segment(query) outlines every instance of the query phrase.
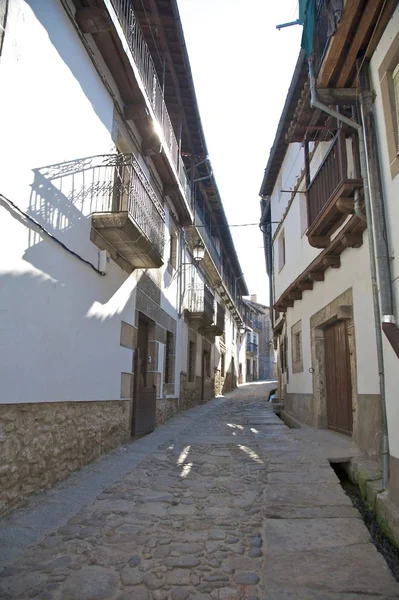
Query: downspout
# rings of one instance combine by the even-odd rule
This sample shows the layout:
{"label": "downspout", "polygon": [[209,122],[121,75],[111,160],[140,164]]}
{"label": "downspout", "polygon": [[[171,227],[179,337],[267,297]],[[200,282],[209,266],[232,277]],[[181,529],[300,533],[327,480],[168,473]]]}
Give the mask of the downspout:
{"label": "downspout", "polygon": [[[382,419],[382,442],[381,446],[382,464],[382,486],[384,490],[387,489],[389,477],[389,448],[385,388],[384,364],[383,355],[382,332],[380,325],[380,306],[377,279],[372,213],[364,133],[362,125],[351,119],[346,117],[317,99],[316,82],[313,67],[313,62],[311,58],[308,63],[309,67],[310,97],[311,105],[356,130],[358,134],[360,167],[368,228],[370,263],[373,302],[375,326],[378,370],[379,374],[379,384],[381,401]],[[359,213],[359,203],[357,209]]]}

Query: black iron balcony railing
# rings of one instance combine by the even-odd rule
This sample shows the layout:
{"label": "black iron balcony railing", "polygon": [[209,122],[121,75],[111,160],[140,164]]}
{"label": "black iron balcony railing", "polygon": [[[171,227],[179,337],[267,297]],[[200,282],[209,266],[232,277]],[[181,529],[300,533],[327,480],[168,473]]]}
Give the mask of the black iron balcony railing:
{"label": "black iron balcony railing", "polygon": [[199,284],[195,285],[189,285],[186,294],[186,302],[185,307],[189,314],[190,315],[202,319],[210,325],[213,321],[214,317],[214,296],[208,287],[204,284]]}
{"label": "black iron balcony railing", "polygon": [[258,345],[252,342],[248,342],[248,340],[246,346],[246,351],[251,353],[254,354],[258,354]]}
{"label": "black iron balcony railing", "polygon": [[320,238],[320,244],[324,243],[322,237],[330,234],[353,208],[354,202],[353,198],[354,190],[362,188],[362,180],[358,174],[359,170],[357,156],[355,151],[356,147],[356,139],[346,140],[344,132],[340,131],[336,136],[323,161],[310,184],[307,190],[308,222],[309,228],[307,233],[311,244],[311,238]]}
{"label": "black iron balcony railing", "polygon": [[[165,211],[155,192],[135,158],[132,154],[118,154],[91,158],[90,176],[86,171],[85,180],[90,179],[89,183],[85,183],[82,194],[87,198],[91,198],[93,211],[92,223],[93,229],[99,232],[102,238],[130,262],[133,267],[150,267],[161,266],[163,261]],[[116,219],[117,214],[121,216]]]}
{"label": "black iron balcony railing", "polygon": [[210,255],[215,265],[219,272],[221,272],[221,261],[220,254],[217,248],[215,243],[212,239],[211,235],[208,228],[206,224],[205,216],[200,208],[197,203],[195,207],[195,224],[198,228],[200,234],[205,244],[206,249]]}
{"label": "black iron balcony railing", "polygon": [[186,171],[180,154],[179,147],[164,99],[163,91],[158,78],[154,63],[135,14],[132,8],[131,0],[112,0],[112,3],[122,28],[145,89],[147,97],[159,124],[168,150],[189,204],[191,204],[191,189],[189,185]]}

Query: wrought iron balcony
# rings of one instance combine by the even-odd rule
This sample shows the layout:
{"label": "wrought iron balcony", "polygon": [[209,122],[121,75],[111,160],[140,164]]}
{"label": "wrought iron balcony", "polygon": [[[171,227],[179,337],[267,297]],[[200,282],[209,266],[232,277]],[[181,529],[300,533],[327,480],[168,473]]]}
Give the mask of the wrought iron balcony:
{"label": "wrought iron balcony", "polygon": [[92,165],[91,180],[85,189],[85,196],[92,198],[94,213],[92,217],[92,240],[102,249],[108,250],[115,260],[121,259],[133,268],[159,268],[163,263],[165,213],[162,205],[135,158],[132,154],[113,155],[96,157],[97,164]]}
{"label": "wrought iron balcony", "polygon": [[336,136],[328,152],[310,184],[307,190],[308,224],[308,229],[307,233],[310,244],[316,247],[327,247],[330,242],[330,235],[342,224],[346,217],[354,208],[354,191],[362,189],[362,181],[359,175],[359,169],[357,155],[357,142],[355,138],[346,139],[344,133],[341,129]]}
{"label": "wrought iron balcony", "polygon": [[[83,32],[92,34],[101,53],[125,99],[126,118],[135,120],[137,128],[142,129],[143,147],[149,155],[153,152],[149,149],[156,146],[154,152],[158,157],[160,144],[174,170],[174,176],[180,182],[187,205],[191,207],[191,191],[186,171],[170,116],[165,103],[163,89],[158,77],[152,56],[132,6],[131,0],[90,0],[89,6],[82,6],[82,0],[73,0],[76,7],[76,19]],[[150,107],[156,121],[149,114],[148,107]],[[173,187],[170,181],[168,186]]]}
{"label": "wrought iron balcony", "polygon": [[258,354],[258,345],[252,342],[248,342],[247,340],[246,347],[246,351],[249,353],[256,355]]}
{"label": "wrought iron balcony", "polygon": [[213,324],[214,316],[214,296],[208,287],[204,284],[199,284],[197,285],[189,285],[186,291],[186,299],[185,306],[186,316],[189,321],[196,323],[198,327],[208,327]]}
{"label": "wrought iron balcony", "polygon": [[175,167],[185,194],[187,199],[188,204],[191,204],[191,189],[188,183],[188,179],[184,163],[179,151],[179,145],[176,138],[172,124],[164,99],[163,91],[148,47],[131,4],[130,0],[111,0],[118,17],[142,80],[145,88],[148,100],[151,105],[161,129],[166,145]]}
{"label": "wrought iron balcony", "polygon": [[211,257],[217,268],[220,273],[221,271],[221,259],[220,254],[213,240],[208,227],[206,223],[205,217],[198,204],[195,207],[195,224],[198,228],[200,234],[204,242],[207,251]]}

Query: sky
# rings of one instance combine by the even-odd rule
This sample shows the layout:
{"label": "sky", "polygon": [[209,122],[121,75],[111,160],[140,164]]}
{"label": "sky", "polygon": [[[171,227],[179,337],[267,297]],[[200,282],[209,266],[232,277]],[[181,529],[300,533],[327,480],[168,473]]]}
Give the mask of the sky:
{"label": "sky", "polygon": [[[297,25],[278,31],[276,25],[297,19],[297,0],[178,0],[179,8],[191,65],[200,113],[212,166],[229,224],[260,223],[260,189],[264,172],[299,52],[302,27]],[[268,281],[265,266],[262,234],[257,226],[231,227],[235,245],[250,294],[256,294],[260,303],[269,304]]]}

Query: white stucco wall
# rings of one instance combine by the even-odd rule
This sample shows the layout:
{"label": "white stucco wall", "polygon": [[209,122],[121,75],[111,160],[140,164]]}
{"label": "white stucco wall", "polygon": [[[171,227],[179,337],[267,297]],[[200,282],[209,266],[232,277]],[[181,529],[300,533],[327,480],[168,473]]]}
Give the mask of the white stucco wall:
{"label": "white stucco wall", "polygon": [[[37,220],[72,249],[97,266],[99,249],[90,242],[90,202],[71,195],[72,178],[61,176],[50,182],[51,176],[43,167],[90,156],[112,152],[115,148],[112,138],[113,104],[59,2],[48,0],[14,1],[10,3],[0,67],[2,87],[0,102],[2,141],[0,148],[0,191]],[[111,261],[106,277],[102,277],[46,237],[40,235],[27,225],[5,203],[0,204],[0,307],[1,403],[76,400],[106,400],[120,398],[121,371],[131,371],[131,352],[119,345],[121,320],[134,323],[135,276],[129,276]]]}
{"label": "white stucco wall", "polygon": [[[375,111],[377,131],[379,139],[380,162],[382,174],[382,180],[385,200],[386,216],[389,232],[390,251],[393,258],[391,262],[391,274],[393,285],[396,310],[396,321],[399,322],[398,308],[399,304],[399,231],[398,227],[399,217],[399,175],[392,178],[389,166],[389,160],[386,136],[386,130],[378,72],[379,68],[399,29],[399,8],[397,8],[384,33],[373,55],[370,65],[373,89],[376,94],[374,106]],[[399,458],[399,391],[398,359],[387,339],[383,336],[385,379],[390,452],[394,456]]]}
{"label": "white stucco wall", "polygon": [[341,255],[341,267],[337,269],[327,269],[324,282],[315,282],[312,290],[303,292],[302,300],[295,301],[294,306],[287,311],[288,361],[292,366],[291,327],[302,319],[302,338],[303,372],[294,375],[290,367],[288,391],[299,393],[312,393],[312,376],[309,370],[312,366],[311,361],[310,317],[324,307],[347,289],[352,288],[356,351],[357,371],[357,390],[359,394],[379,394],[376,346],[368,249],[368,237],[366,231],[363,235],[363,245],[357,249],[347,249]]}
{"label": "white stucco wall", "polygon": [[[341,267],[337,269],[327,269],[324,282],[315,282],[312,290],[303,292],[302,299],[295,301],[294,306],[287,310],[288,361],[292,366],[291,335],[291,328],[297,321],[302,320],[302,339],[303,373],[293,374],[290,367],[288,391],[299,393],[312,393],[311,357],[310,334],[310,317],[347,289],[352,288],[353,292],[356,350],[357,354],[358,393],[370,394],[379,393],[376,349],[368,248],[368,237],[366,231],[363,235],[363,246],[358,249],[347,249],[341,255]],[[301,171],[304,167],[304,152],[299,144],[291,144],[288,148],[271,199],[271,207],[272,221],[278,222],[284,217],[282,227],[274,242],[275,300],[277,299],[323,250],[311,247],[305,232],[304,223],[307,219],[304,194],[298,193],[293,200],[287,213],[289,194],[279,194],[280,189],[290,189],[294,186]],[[310,164],[311,177],[315,175],[332,142],[323,142],[317,147]],[[281,270],[279,260],[279,237],[283,230],[285,241],[285,263]],[[299,189],[304,190],[305,183],[303,180]],[[312,143],[309,151],[313,150]]]}

